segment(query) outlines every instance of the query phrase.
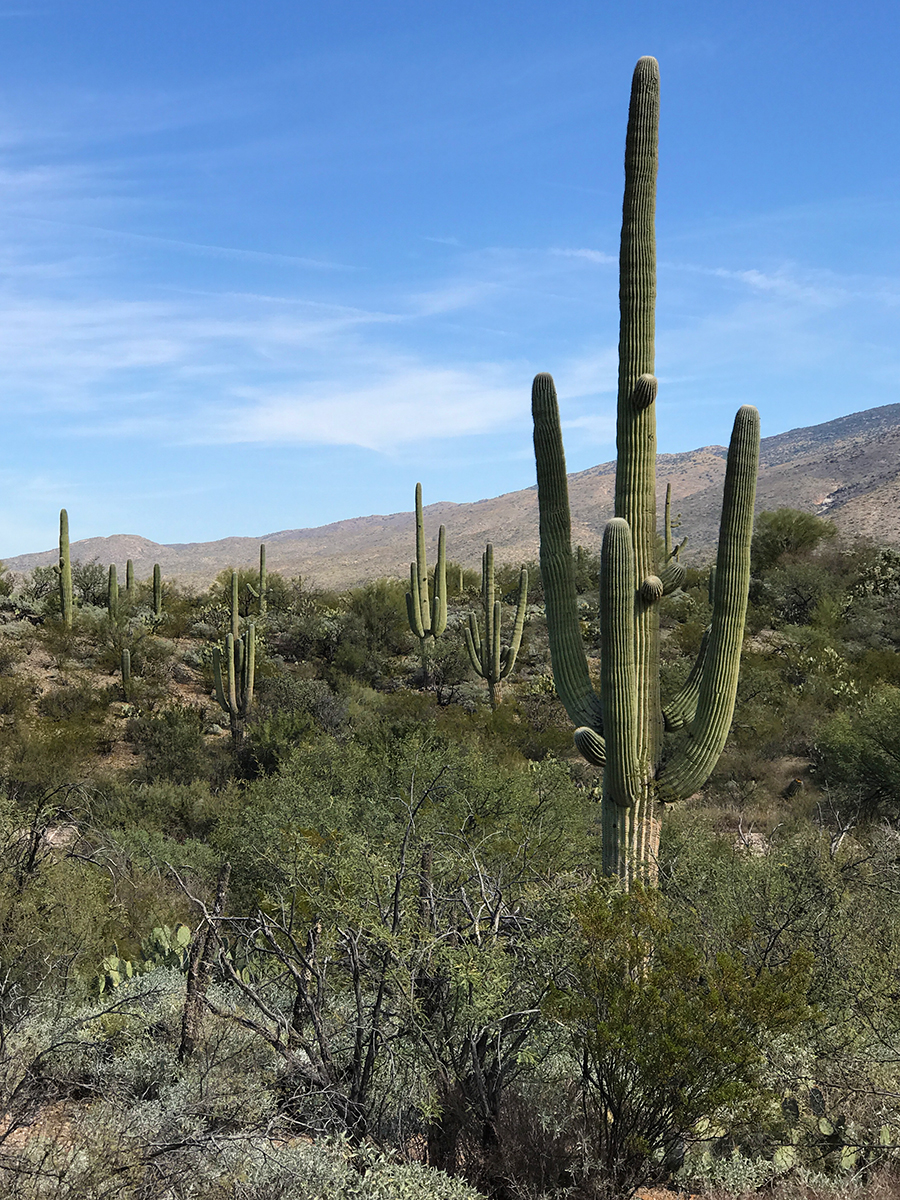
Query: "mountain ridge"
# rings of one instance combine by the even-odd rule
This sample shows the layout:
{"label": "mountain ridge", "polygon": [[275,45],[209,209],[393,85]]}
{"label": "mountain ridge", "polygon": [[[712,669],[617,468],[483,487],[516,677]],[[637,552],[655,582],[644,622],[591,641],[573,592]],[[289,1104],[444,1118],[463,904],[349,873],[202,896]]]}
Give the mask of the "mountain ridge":
{"label": "mountain ridge", "polygon": [[[887,404],[762,439],[756,511],[788,506],[827,516],[849,537],[870,537],[886,544],[900,545],[900,404]],[[204,587],[224,568],[256,565],[260,542],[266,542],[268,568],[325,587],[346,588],[378,576],[405,576],[414,550],[414,517],[410,511],[349,518],[322,526],[279,530],[259,537],[228,537],[208,542],[162,544],[132,533],[73,541],[72,558],[114,563],[121,572],[131,557],[138,578],[148,577],[157,561],[165,577]],[[427,541],[433,559],[439,523],[447,526],[448,557],[478,568],[484,544],[490,540],[500,561],[524,561],[538,557],[537,489],[535,485],[466,504],[442,500],[425,507]],[[679,533],[689,535],[684,561],[707,562],[715,552],[726,456],[726,447],[713,445],[659,456],[656,464],[660,506],[668,483],[672,484],[673,506],[680,515]],[[569,474],[573,542],[598,548],[604,524],[612,514],[615,460]],[[57,561],[55,548],[5,559],[6,567],[19,573]]]}

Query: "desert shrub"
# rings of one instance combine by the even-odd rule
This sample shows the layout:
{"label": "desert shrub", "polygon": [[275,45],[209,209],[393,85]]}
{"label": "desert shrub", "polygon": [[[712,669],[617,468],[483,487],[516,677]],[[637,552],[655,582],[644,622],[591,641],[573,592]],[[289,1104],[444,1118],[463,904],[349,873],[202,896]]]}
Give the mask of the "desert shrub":
{"label": "desert shrub", "polygon": [[661,897],[638,888],[626,895],[603,888],[578,899],[568,980],[553,989],[549,1010],[570,1030],[574,1060],[581,1063],[581,1082],[587,1113],[586,1138],[612,1195],[625,1195],[638,1185],[667,1177],[675,1148],[700,1118],[721,1115],[731,1121],[756,1109],[765,1087],[766,1043],[773,1035],[792,1030],[809,1017],[806,999],[810,957],[797,952],[788,962],[752,969],[736,949],[709,955],[674,931]]}
{"label": "desert shrub", "polygon": [[856,798],[869,817],[882,814],[894,817],[900,812],[900,744],[897,733],[900,716],[900,689],[884,686],[876,689],[857,705],[843,707],[819,730],[815,747],[818,776],[825,782],[839,787],[852,798]]}
{"label": "desert shrub", "polygon": [[216,801],[206,780],[198,778],[184,784],[163,778],[152,782],[110,781],[92,790],[89,795],[89,809],[93,822],[104,829],[143,829],[160,831],[178,842],[188,838],[204,839],[209,833],[215,820]]}
{"label": "desert shrub", "polygon": [[320,732],[336,735],[345,729],[347,721],[347,702],[333,691],[325,681],[308,679],[282,673],[262,680],[256,694],[256,711],[254,720],[248,731],[248,753],[260,771],[272,772],[287,760],[300,743]]}
{"label": "desert shrub", "polygon": [[208,776],[211,769],[211,761],[203,736],[203,713],[198,709],[188,705],[179,705],[167,709],[157,715],[149,715],[133,718],[127,726],[127,737],[141,751],[143,758],[139,776],[147,782],[167,781],[178,784],[186,784]]}
{"label": "desert shrub", "polygon": [[751,551],[751,569],[756,575],[768,570],[786,558],[812,553],[822,542],[835,538],[837,531],[835,525],[830,521],[802,511],[788,508],[781,508],[774,511],[766,511],[759,514],[755,520]]}
{"label": "desert shrub", "polygon": [[73,591],[76,600],[82,604],[104,608],[108,597],[108,569],[95,558],[87,562],[76,560],[72,562],[71,568]]}

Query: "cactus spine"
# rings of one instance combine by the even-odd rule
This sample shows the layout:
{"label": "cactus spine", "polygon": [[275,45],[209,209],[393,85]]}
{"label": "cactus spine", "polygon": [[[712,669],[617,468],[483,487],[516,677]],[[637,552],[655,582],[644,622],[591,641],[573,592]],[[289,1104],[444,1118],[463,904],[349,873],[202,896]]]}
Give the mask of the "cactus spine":
{"label": "cactus spine", "polygon": [[119,599],[119,591],[117,577],[117,570],[115,564],[110,564],[108,575],[108,614],[111,621],[115,621],[118,615]]}
{"label": "cactus spine", "polygon": [[162,604],[163,600],[161,570],[160,566],[158,563],[153,566],[153,605],[154,615],[159,618],[162,614]]}
{"label": "cactus spine", "polygon": [[482,640],[475,614],[469,613],[469,625],[465,632],[466,643],[471,664],[476,673],[487,681],[491,708],[496,709],[500,699],[501,683],[512,671],[520,647],[527,605],[528,574],[524,565],[520,570],[519,587],[516,614],[512,635],[507,646],[501,644],[501,600],[495,597],[494,565],[492,544],[488,543],[482,558],[482,595],[485,618],[485,635]]}
{"label": "cactus spine", "polygon": [[217,645],[213,650],[213,668],[216,699],[221,707],[229,716],[232,739],[236,750],[240,749],[243,739],[245,722],[251,713],[255,678],[255,623],[250,622],[244,639],[229,633],[226,638],[225,653],[226,674],[223,680],[222,663],[222,652]]}
{"label": "cactus spine", "polygon": [[415,495],[416,533],[416,562],[410,564],[410,591],[406,593],[407,613],[411,630],[419,640],[424,674],[427,685],[429,677],[430,651],[436,638],[444,632],[447,622],[447,597],[445,528],[442,524],[439,529],[438,550],[438,559],[434,574],[432,599],[429,601],[428,573],[426,556],[421,483],[416,483]]}
{"label": "cactus spine", "polygon": [[[575,742],[586,758],[604,768],[602,811],[604,870],[626,882],[655,879],[662,805],[689,796],[705,782],[723,749],[733,713],[749,583],[749,556],[759,443],[759,419],[756,410],[745,405],[737,414],[728,454],[711,625],[692,677],[663,713],[659,692],[659,599],[683,578],[671,540],[671,512],[667,513],[665,563],[656,563],[655,403],[657,384],[654,374],[655,239],[654,228],[658,127],[659,77],[656,59],[641,58],[634,72],[626,142],[624,207],[620,255],[620,325],[615,516],[605,529],[601,555],[600,603],[603,649],[600,696],[592,688],[577,618],[566,473],[555,388],[550,375],[539,375],[534,382],[533,403],[540,514],[541,562],[555,684],[576,729]],[[663,729],[682,726],[686,732],[668,757],[663,756]]]}
{"label": "cactus spine", "polygon": [[74,606],[71,568],[68,517],[66,509],[61,509],[60,516],[58,569],[61,617],[66,626],[71,627],[73,620],[73,610]]}

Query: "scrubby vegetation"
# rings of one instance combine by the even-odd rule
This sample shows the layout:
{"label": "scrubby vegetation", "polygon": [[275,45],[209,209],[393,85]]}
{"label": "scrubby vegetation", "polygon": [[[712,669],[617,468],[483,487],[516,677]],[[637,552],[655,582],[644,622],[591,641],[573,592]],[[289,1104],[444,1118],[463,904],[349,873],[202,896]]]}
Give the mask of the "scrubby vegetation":
{"label": "scrubby vegetation", "polygon": [[[150,583],[122,590],[110,607],[105,567],[73,563],[73,623],[60,619],[59,591],[38,572],[0,586],[0,1085],[3,1089],[0,1171],[3,1195],[26,1197],[607,1197],[663,1181],[731,1197],[763,1186],[813,1196],[887,1193],[900,1142],[900,1034],[896,996],[900,924],[900,765],[894,733],[900,713],[900,555],[889,549],[841,542],[824,521],[784,512],[764,516],[758,527],[737,719],[711,782],[664,821],[657,888],[624,890],[600,872],[599,772],[578,757],[550,676],[539,567],[531,563],[522,648],[495,710],[465,651],[468,614],[481,604],[478,578],[451,566],[447,624],[424,669],[399,580],[380,580],[339,596],[269,573],[261,615],[258,572],[239,572],[236,614],[229,571],[202,594],[166,582],[158,616]],[[662,605],[664,684],[684,679],[709,618],[708,571],[694,569]],[[216,697],[213,657],[255,624],[255,693],[239,739]],[[596,559],[576,553],[582,629],[593,669],[599,660]],[[495,571],[507,627],[518,603],[519,564]]]}

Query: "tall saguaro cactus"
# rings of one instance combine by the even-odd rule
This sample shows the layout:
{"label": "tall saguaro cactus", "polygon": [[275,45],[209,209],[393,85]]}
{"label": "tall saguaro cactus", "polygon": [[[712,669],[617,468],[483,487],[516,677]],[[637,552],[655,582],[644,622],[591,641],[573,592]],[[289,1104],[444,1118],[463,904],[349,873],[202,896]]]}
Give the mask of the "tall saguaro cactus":
{"label": "tall saguaro cactus", "polygon": [[519,587],[516,614],[512,633],[508,645],[504,646],[501,640],[501,600],[495,596],[493,546],[488,542],[482,560],[482,595],[485,618],[485,637],[481,637],[475,613],[469,613],[469,626],[465,631],[466,644],[471,664],[476,673],[487,681],[491,708],[496,709],[500,699],[501,682],[512,672],[520,646],[526,614],[528,579],[527,569],[523,566],[520,570]]}
{"label": "tall saguaro cactus", "polygon": [[213,668],[216,699],[221,707],[229,716],[232,740],[235,750],[239,750],[243,741],[245,723],[251,712],[255,679],[255,623],[250,622],[244,638],[236,637],[231,633],[227,634],[225,648],[225,677],[222,671],[222,653],[217,645],[213,650]]}
{"label": "tall saguaro cactus", "polygon": [[[754,408],[743,406],[736,416],[728,454],[711,623],[696,666],[681,692],[663,709],[659,687],[659,600],[683,580],[667,518],[665,562],[657,562],[655,460],[656,456],[654,351],[655,295],[655,209],[659,98],[658,63],[650,57],[639,59],[633,77],[625,157],[625,192],[620,254],[620,322],[615,515],[605,529],[601,554],[600,601],[602,652],[600,695],[592,688],[577,615],[565,464],[555,386],[549,374],[535,377],[532,397],[540,511],[541,563],[555,685],[575,726],[575,741],[583,756],[604,768],[602,812],[604,870],[626,882],[654,879],[663,805],[689,796],[707,780],[724,746],[733,713],[749,584],[749,558],[759,445],[759,416]],[[683,731],[671,749],[663,746],[666,728]]]}
{"label": "tall saguaro cactus", "polygon": [[60,520],[58,562],[58,581],[59,585],[61,614],[64,624],[70,627],[73,622],[73,610],[74,606],[70,554],[69,531],[67,509],[60,509]]}
{"label": "tall saguaro cactus", "polygon": [[429,599],[428,572],[426,555],[421,483],[416,483],[415,495],[416,535],[416,562],[410,564],[410,590],[406,595],[408,619],[412,632],[419,640],[424,674],[427,684],[429,673],[430,651],[436,638],[444,632],[447,622],[447,597],[445,528],[442,524],[439,529],[438,548],[438,558],[434,574],[432,599]]}

